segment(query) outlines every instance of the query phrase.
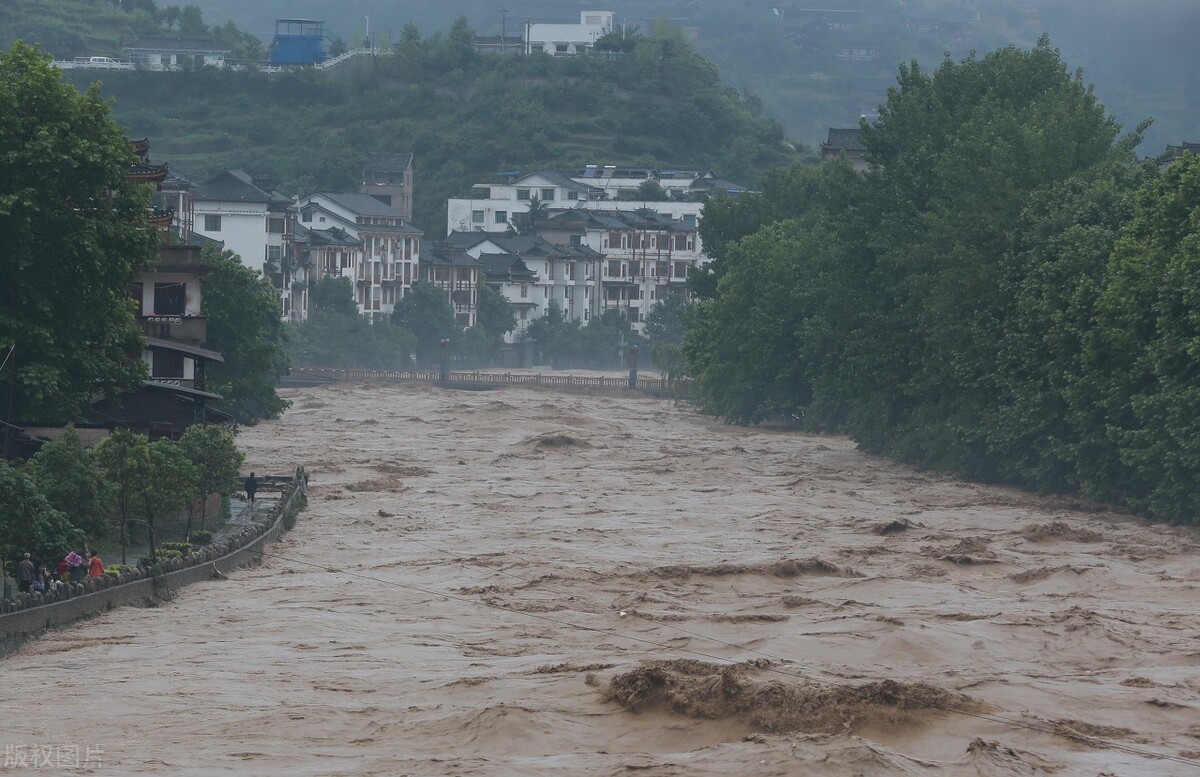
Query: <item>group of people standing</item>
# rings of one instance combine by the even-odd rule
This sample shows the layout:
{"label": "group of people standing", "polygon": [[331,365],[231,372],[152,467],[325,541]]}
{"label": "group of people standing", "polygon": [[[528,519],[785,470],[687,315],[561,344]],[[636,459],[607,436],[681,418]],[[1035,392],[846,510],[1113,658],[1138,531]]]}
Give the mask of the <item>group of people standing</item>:
{"label": "group of people standing", "polygon": [[103,560],[97,551],[85,549],[84,554],[72,550],[60,559],[53,570],[43,564],[39,566],[34,564],[30,553],[26,552],[17,565],[16,574],[19,591],[23,593],[41,593],[50,591],[61,590],[67,581],[71,580],[73,575],[83,575],[95,578],[102,577],[105,571]]}

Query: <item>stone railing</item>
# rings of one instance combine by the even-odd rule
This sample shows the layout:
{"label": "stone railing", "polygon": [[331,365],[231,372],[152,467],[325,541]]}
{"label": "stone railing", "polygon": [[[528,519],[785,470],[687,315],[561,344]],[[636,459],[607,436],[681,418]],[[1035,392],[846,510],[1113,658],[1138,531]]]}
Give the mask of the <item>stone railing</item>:
{"label": "stone railing", "polygon": [[279,499],[262,520],[250,524],[237,533],[207,547],[192,549],[188,555],[168,560],[153,570],[141,568],[127,569],[116,575],[107,574],[79,582],[67,582],[59,592],[23,594],[12,600],[0,600],[0,656],[14,649],[26,638],[47,629],[120,606],[147,602],[168,596],[171,590],[205,580],[260,561],[265,545],[278,539],[286,530],[286,516],[306,498],[307,476],[301,466],[282,491]]}

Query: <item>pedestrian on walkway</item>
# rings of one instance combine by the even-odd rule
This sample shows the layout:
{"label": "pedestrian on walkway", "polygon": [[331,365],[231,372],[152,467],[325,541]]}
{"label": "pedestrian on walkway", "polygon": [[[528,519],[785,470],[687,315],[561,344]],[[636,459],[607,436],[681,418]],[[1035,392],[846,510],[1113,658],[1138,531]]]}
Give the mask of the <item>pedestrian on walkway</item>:
{"label": "pedestrian on walkway", "polygon": [[249,476],[245,480],[245,489],[248,502],[253,509],[255,502],[255,497],[257,489],[257,479],[254,472],[251,472]]}
{"label": "pedestrian on walkway", "polygon": [[89,564],[88,576],[94,578],[102,577],[104,573],[104,565],[102,559],[98,553],[94,550],[89,552],[90,557]]}
{"label": "pedestrian on walkway", "polygon": [[19,591],[22,593],[29,593],[31,589],[35,573],[35,566],[31,560],[30,553],[26,552],[17,567],[17,577],[19,585]]}

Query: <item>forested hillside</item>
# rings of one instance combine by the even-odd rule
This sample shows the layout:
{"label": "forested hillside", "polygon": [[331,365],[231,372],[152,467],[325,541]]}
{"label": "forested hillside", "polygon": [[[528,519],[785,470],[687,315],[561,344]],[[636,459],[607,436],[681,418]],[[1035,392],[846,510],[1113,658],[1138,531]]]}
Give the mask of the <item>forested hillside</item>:
{"label": "forested hillside", "polygon": [[1166,170],[1133,159],[1136,136],[1124,137],[1093,93],[1044,40],[1032,51],[1011,49],[944,65],[932,74],[905,67],[881,114],[864,137],[874,168],[864,177],[842,164],[795,168],[770,175],[762,194],[708,205],[700,231],[714,262],[695,288],[704,296],[685,350],[709,408],[732,421],[751,422],[770,417],[794,418],[813,429],[846,431],[868,450],[975,479],[1014,483],[1044,491],[1076,492],[1168,520],[1200,522],[1200,320],[1200,254],[1196,224],[1200,208],[1200,161],[1189,154]]}
{"label": "forested hillside", "polygon": [[[715,68],[676,36],[646,37],[622,60],[487,57],[474,54],[471,29],[460,23],[445,34],[424,40],[415,28],[408,28],[395,56],[360,60],[362,65],[341,71],[274,74],[206,70],[170,73],[119,72],[103,73],[104,94],[115,99],[114,113],[131,135],[152,137],[154,158],[197,181],[228,167],[276,175],[286,193],[357,186],[360,166],[368,150],[416,153],[416,223],[432,235],[444,234],[446,197],[467,195],[470,185],[501,171],[599,163],[700,165],[715,168],[723,177],[754,185],[768,167],[802,158],[786,141],[780,125],[761,116],[734,91],[720,86]],[[78,70],[67,76],[81,84],[97,74]]]}

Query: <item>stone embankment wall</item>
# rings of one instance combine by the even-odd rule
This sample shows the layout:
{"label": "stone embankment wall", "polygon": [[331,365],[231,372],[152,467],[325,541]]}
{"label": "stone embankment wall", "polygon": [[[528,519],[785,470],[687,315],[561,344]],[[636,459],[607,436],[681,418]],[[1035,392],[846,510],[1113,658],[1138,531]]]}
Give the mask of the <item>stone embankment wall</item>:
{"label": "stone embankment wall", "polygon": [[117,575],[105,575],[66,585],[61,592],[50,594],[20,594],[16,600],[0,600],[0,656],[14,650],[27,638],[49,628],[128,604],[142,604],[169,595],[169,591],[214,577],[260,561],[265,545],[278,539],[286,530],[285,517],[306,495],[306,477],[303,468],[298,468],[290,484],[285,487],[277,503],[262,521],[251,524],[238,533],[208,547],[192,549],[189,556],[172,559],[164,563],[162,573],[154,576],[146,569],[128,569]]}

